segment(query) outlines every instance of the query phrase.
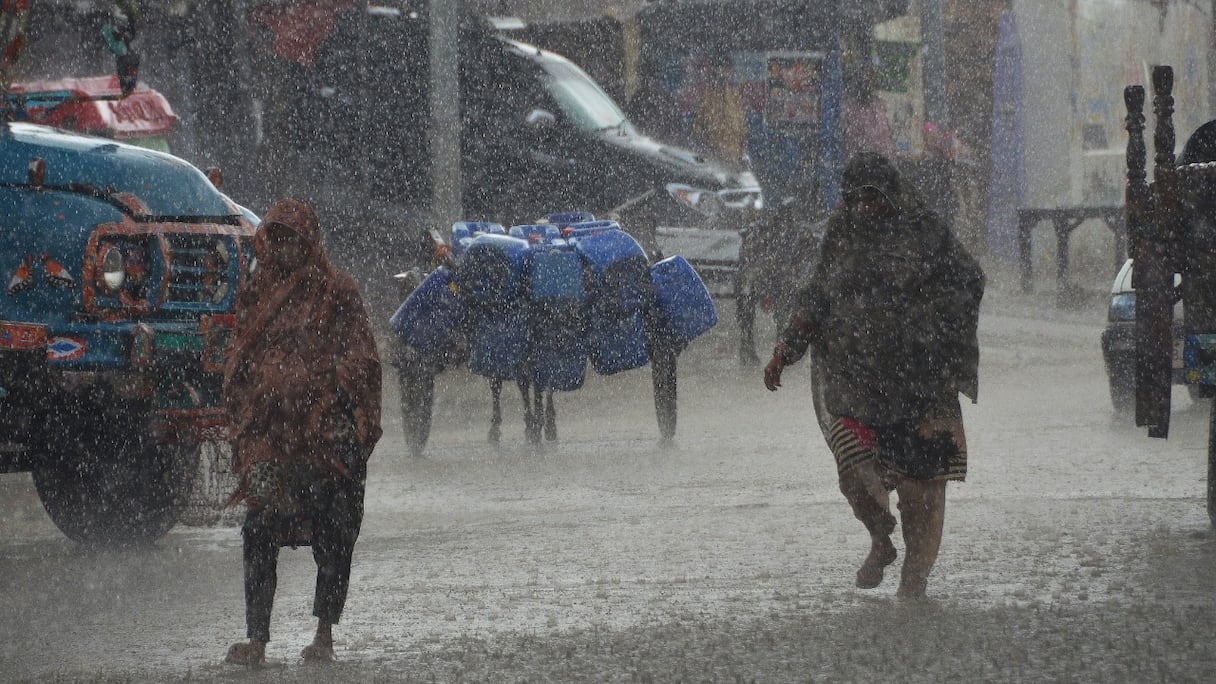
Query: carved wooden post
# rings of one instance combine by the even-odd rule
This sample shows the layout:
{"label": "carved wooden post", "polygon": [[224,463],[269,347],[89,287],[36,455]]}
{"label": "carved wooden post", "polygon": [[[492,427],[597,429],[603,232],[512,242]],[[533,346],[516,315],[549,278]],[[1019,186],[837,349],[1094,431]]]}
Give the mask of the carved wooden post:
{"label": "carved wooden post", "polygon": [[[1147,152],[1144,137],[1145,120],[1143,109],[1145,102],[1145,88],[1140,85],[1130,85],[1124,88],[1124,100],[1127,108],[1126,125],[1128,136],[1126,155],[1126,166],[1125,211],[1129,242],[1129,255],[1134,261],[1131,284],[1134,289],[1141,281],[1139,264],[1148,262],[1146,224],[1150,216],[1150,192],[1146,178],[1146,164]],[[1145,403],[1140,400],[1140,392],[1136,391],[1135,422],[1138,427],[1144,425],[1146,416]],[[1140,362],[1137,354],[1134,365],[1134,387],[1139,388],[1142,384]],[[1141,335],[1138,327],[1133,336],[1137,341]]]}
{"label": "carved wooden post", "polygon": [[[1174,274],[1177,270],[1173,260],[1177,193],[1174,149],[1175,137],[1173,120],[1174,102],[1172,97],[1173,75],[1171,66],[1155,66],[1152,71],[1153,105],[1156,118],[1154,134],[1154,181],[1151,188],[1152,211],[1139,226],[1135,258],[1137,387],[1136,423],[1147,428],[1150,437],[1168,438],[1172,381],[1172,323]],[[1129,141],[1129,158],[1132,153]]]}
{"label": "carved wooden post", "polygon": [[[1143,223],[1147,214],[1149,193],[1146,177],[1146,147],[1144,138],[1145,118],[1143,112],[1145,97],[1144,86],[1132,85],[1124,88],[1124,98],[1128,113],[1125,120],[1128,137],[1126,156],[1125,223],[1129,242],[1128,253],[1133,259],[1137,256],[1142,238]],[[1135,271],[1133,271],[1133,288],[1135,285]]]}

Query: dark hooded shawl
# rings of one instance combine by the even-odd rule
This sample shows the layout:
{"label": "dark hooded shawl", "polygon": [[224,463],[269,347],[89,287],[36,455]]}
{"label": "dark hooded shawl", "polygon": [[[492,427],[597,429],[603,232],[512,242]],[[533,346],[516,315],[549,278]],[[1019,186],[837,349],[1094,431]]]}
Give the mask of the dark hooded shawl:
{"label": "dark hooded shawl", "polygon": [[921,420],[958,405],[959,391],[976,400],[978,360],[977,322],[985,281],[982,270],[940,218],[928,208],[883,155],[860,152],[846,166],[842,185],[846,191],[865,185],[877,187],[898,210],[894,219],[862,222],[842,205],[829,220],[820,256],[808,286],[800,296],[800,313],[809,325],[815,351],[823,361],[822,387],[826,409],[834,415],[851,417],[873,426]]}
{"label": "dark hooded shawl", "polygon": [[311,247],[305,264],[286,275],[269,268],[259,268],[236,297],[237,328],[225,368],[224,387],[234,449],[234,468],[243,481],[233,500],[242,499],[245,476],[253,463],[264,461],[310,461],[322,471],[345,475],[347,470],[335,447],[337,421],[348,420],[366,457],[380,437],[381,367],[369,319],[354,280],[331,264],[323,247],[318,219],[310,205],[300,200],[284,199],[272,206],[255,237],[255,254],[264,264],[269,247],[265,227],[279,223],[293,229]]}

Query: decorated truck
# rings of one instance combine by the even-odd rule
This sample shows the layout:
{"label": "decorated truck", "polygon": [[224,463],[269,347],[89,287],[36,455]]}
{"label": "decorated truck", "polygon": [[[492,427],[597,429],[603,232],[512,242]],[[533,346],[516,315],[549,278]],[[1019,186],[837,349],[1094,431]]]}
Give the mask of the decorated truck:
{"label": "decorated truck", "polygon": [[0,311],[0,472],[30,471],[41,500],[54,523],[70,538],[91,545],[123,545],[152,541],[165,533],[179,518],[190,495],[203,444],[220,436],[223,424],[221,393],[225,344],[235,323],[232,312],[236,291],[252,266],[253,217],[214,187],[201,171],[174,156],[102,138],[86,137],[34,124],[0,123],[0,275],[6,288]]}
{"label": "decorated truck", "polygon": [[0,472],[29,471],[50,519],[71,538],[87,544],[124,545],[157,539],[176,523],[190,496],[202,446],[223,431],[221,385],[225,346],[235,322],[231,312],[237,289],[252,267],[253,218],[223,194],[196,167],[166,153],[30,124],[0,124],[0,278],[6,287],[0,305]]}
{"label": "decorated truck", "polygon": [[218,174],[210,176],[164,150],[175,116],[163,97],[138,82],[138,56],[129,47],[139,9],[133,2],[115,2],[117,23],[103,28],[104,40],[117,59],[117,75],[11,84],[9,71],[23,47],[31,0],[0,3],[0,171],[0,350],[0,473],[28,472],[51,519],[69,538],[91,546],[122,546],[151,542],[171,529],[191,501],[203,449],[223,439],[222,371],[227,341],[235,324],[233,309],[236,292],[253,268],[252,239],[258,218],[218,190]]}
{"label": "decorated truck", "polygon": [[[254,269],[253,236],[258,218],[218,190],[219,173],[206,175],[166,150],[175,115],[162,95],[139,82],[139,56],[130,46],[141,11],[136,1],[115,0],[112,22],[101,28],[103,41],[116,58],[116,76],[11,83],[34,1],[14,0],[0,3],[0,285],[6,289],[0,296],[0,472],[29,472],[50,519],[70,538],[91,546],[145,544],[164,535],[191,505],[215,515],[226,481],[203,466],[224,462],[223,368],[226,346],[236,321],[232,311],[237,289]],[[204,498],[192,493],[203,483]],[[200,473],[214,482],[197,483]]]}

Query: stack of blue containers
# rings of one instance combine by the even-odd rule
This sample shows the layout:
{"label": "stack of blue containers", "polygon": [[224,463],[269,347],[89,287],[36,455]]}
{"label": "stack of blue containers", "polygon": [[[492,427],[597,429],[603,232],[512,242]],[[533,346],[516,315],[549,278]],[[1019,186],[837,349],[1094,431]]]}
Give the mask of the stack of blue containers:
{"label": "stack of blue containers", "polygon": [[716,308],[696,271],[680,256],[649,264],[641,245],[614,221],[596,221],[589,213],[571,212],[549,216],[546,223],[512,226],[509,231],[497,223],[457,222],[451,231],[456,270],[438,267],[405,301],[391,319],[392,328],[421,355],[434,354],[462,333],[469,339],[469,370],[490,378],[513,379],[529,369],[537,388],[568,391],[582,387],[588,359],[599,374],[611,374],[643,366],[649,361],[647,321],[659,327],[663,339],[682,347],[717,324]]}
{"label": "stack of blue containers", "polygon": [[607,375],[645,365],[649,360],[646,344],[644,313],[650,299],[649,267],[645,252],[633,237],[611,222],[607,225],[573,226],[568,230],[575,249],[587,266],[586,279],[592,297],[588,307],[591,362],[598,373]]}

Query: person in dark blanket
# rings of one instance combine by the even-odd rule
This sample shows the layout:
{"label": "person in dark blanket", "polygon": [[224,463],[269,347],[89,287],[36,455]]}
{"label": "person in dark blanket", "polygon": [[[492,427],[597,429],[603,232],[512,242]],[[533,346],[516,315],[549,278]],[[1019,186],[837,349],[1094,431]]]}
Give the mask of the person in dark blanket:
{"label": "person in dark blanket", "polygon": [[940,547],[944,518],[946,481],[965,479],[967,464],[959,392],[976,400],[978,356],[976,329],[985,280],[982,270],[939,217],[929,210],[884,155],[863,151],[848,161],[842,178],[843,201],[829,220],[819,260],[763,375],[768,390],[780,388],[783,369],[811,351],[819,365],[826,436],[837,463],[840,489],[871,536],[871,547],[855,578],[858,588],[875,588],[898,553],[890,537],[897,523],[889,508],[889,491],[897,491],[905,551],[897,597],[922,598]]}
{"label": "person in dark blanket", "polygon": [[309,203],[283,198],[270,209],[254,237],[254,251],[259,266],[237,296],[237,325],[225,369],[224,387],[239,484],[231,502],[248,506],[243,528],[247,642],[236,643],[227,651],[226,662],[254,667],[264,662],[277,576],[277,563],[280,546],[310,544],[318,568],[313,613],[319,620],[314,640],[301,654],[306,661],[328,661],[334,658],[332,626],[340,621],[348,590],[353,550],[361,526],[367,460],[380,435],[381,367],[369,320],[354,280],[331,264],[323,247],[318,219]]}

